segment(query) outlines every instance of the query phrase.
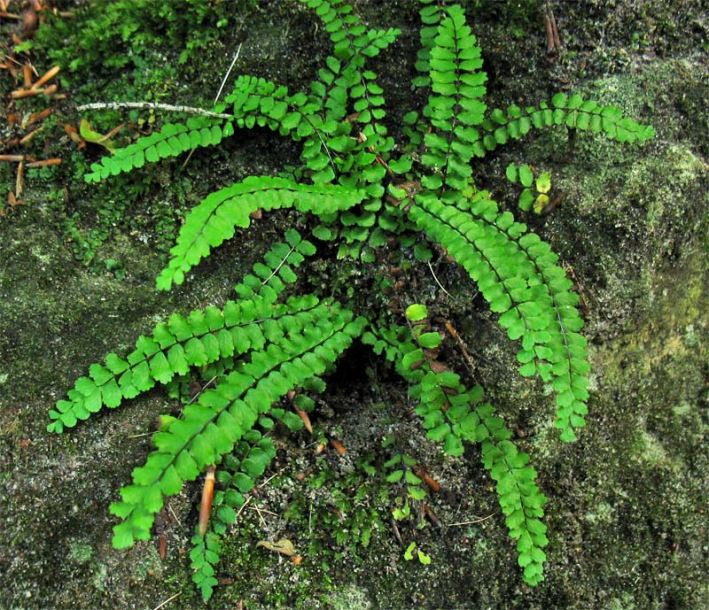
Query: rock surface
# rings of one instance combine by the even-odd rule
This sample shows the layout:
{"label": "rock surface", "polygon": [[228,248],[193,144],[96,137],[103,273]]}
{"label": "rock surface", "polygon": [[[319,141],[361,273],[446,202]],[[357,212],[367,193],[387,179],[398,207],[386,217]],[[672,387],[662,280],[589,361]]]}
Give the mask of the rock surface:
{"label": "rock surface", "polygon": [[[514,207],[514,194],[501,176],[511,159],[551,170],[564,202],[548,216],[529,222],[568,263],[584,303],[593,370],[589,423],[575,445],[561,445],[551,425],[552,400],[541,385],[516,375],[513,350],[470,285],[457,287],[449,309],[478,363],[477,374],[532,456],[546,496],[550,540],[546,580],[535,590],[523,585],[490,483],[473,448],[459,461],[444,461],[405,415],[405,390],[366,350],[356,349],[343,366],[371,371],[335,377],[318,424],[345,441],[348,455],[315,458],[309,437],[282,438],[273,480],[244,515],[228,545],[220,570],[224,580],[209,608],[278,607],[403,610],[408,608],[695,609],[707,606],[706,426],[707,304],[707,117],[706,18],[698,2],[643,0],[625,3],[589,1],[554,4],[565,48],[556,61],[545,57],[542,2],[467,2],[469,17],[482,46],[490,81],[490,104],[533,103],[562,88],[585,92],[655,126],[659,137],[644,148],[627,148],[581,135],[572,145],[564,132],[541,136],[484,161],[475,175],[502,202]],[[273,173],[297,160],[297,151],[270,133],[247,133],[228,150],[200,153],[181,175],[178,161],[158,168],[137,188],[127,178],[104,191],[115,222],[97,248],[99,260],[119,260],[124,274],[82,265],[68,240],[65,206],[74,208],[79,229],[87,232],[102,212],[83,185],[40,177],[27,185],[26,203],[0,220],[0,574],[0,609],[152,609],[170,597],[169,610],[201,606],[190,580],[187,543],[195,521],[191,487],[172,501],[164,530],[169,552],[162,560],[154,543],[142,543],[127,553],[111,550],[108,505],[148,449],[156,414],[175,410],[176,404],[159,390],[58,437],[46,433],[47,410],[92,363],[111,350],[124,351],[166,313],[224,300],[239,275],[295,218],[276,214],[200,266],[187,286],[168,296],[155,294],[152,279],[161,266],[159,227],[150,224],[151,213],[178,214],[227,178]],[[285,0],[274,4],[234,1],[235,31],[212,43],[199,65],[211,65],[210,87],[215,89],[239,39],[243,41],[241,70],[293,85],[308,81],[328,49],[309,12]],[[363,465],[381,456],[381,438],[392,430],[425,460],[449,492],[433,504],[446,528],[401,526],[405,540],[416,540],[434,560],[428,567],[405,561],[387,516],[396,495],[370,480]],[[408,109],[418,27],[414,1],[354,3],[371,25],[402,27],[401,41],[375,61],[395,120]],[[299,567],[255,546],[258,539],[291,537],[305,559]],[[446,286],[459,286],[457,271],[441,268],[439,279]],[[207,104],[212,93],[199,91],[183,101]],[[128,203],[118,203],[121,188],[139,190]],[[367,546],[361,532],[376,523]],[[180,91],[196,86],[186,79]]]}

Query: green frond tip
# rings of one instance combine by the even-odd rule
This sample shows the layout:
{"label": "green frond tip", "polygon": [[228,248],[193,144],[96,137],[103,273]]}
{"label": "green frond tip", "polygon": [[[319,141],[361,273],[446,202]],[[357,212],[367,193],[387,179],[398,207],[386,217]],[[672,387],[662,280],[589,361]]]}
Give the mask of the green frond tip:
{"label": "green frond tip", "polygon": [[250,225],[252,213],[260,209],[268,211],[275,209],[293,207],[302,212],[312,213],[319,216],[329,216],[354,206],[364,198],[364,192],[336,185],[311,185],[298,183],[282,178],[253,176],[211,194],[190,211],[180,231],[176,244],[171,250],[171,258],[167,266],[158,276],[156,285],[159,290],[169,290],[173,283],[182,285],[186,273],[214,248],[233,236],[237,227],[246,228]]}
{"label": "green frond tip", "polygon": [[431,169],[434,173],[422,179],[422,186],[434,191],[450,188],[461,192],[469,182],[472,172],[469,161],[483,148],[477,127],[483,122],[486,105],[482,100],[485,90],[486,74],[482,70],[481,50],[465,19],[464,12],[460,6],[455,5],[446,9],[447,17],[440,23],[428,61],[432,93],[423,114],[429,118],[433,129],[424,134],[425,151],[421,158],[424,165]]}
{"label": "green frond tip", "polygon": [[123,521],[114,527],[113,545],[117,548],[131,547],[135,541],[149,538],[154,516],[164,505],[164,497],[177,494],[185,482],[195,480],[208,465],[217,464],[232,451],[235,445],[257,422],[259,417],[268,412],[275,401],[314,377],[322,375],[325,371],[362,331],[367,320],[354,317],[352,313],[333,303],[317,321],[305,328],[277,337],[261,350],[253,353],[249,361],[227,376],[213,388],[202,393],[197,401],[186,406],[180,419],[172,421],[164,431],[157,432],[153,438],[156,449],[149,455],[145,465],[133,470],[133,483],[121,489],[121,501],[112,503],[110,511]]}
{"label": "green frond tip", "polygon": [[184,152],[200,147],[218,145],[224,137],[234,134],[233,124],[229,121],[207,117],[190,117],[185,123],[178,124],[166,123],[159,131],[139,139],[128,146],[115,150],[113,154],[105,156],[98,162],[91,165],[91,172],[84,176],[85,181],[91,183],[142,167],[147,163],[153,163],[165,158],[178,156]]}
{"label": "green frond tip", "polygon": [[325,29],[334,45],[334,58],[341,60],[349,60],[354,56],[360,54],[366,57],[374,57],[382,50],[386,48],[395,40],[400,31],[392,27],[386,30],[368,29],[354,13],[352,5],[342,0],[298,0],[308,7],[314,10],[323,23]]}
{"label": "green frond tip", "polygon": [[526,453],[520,452],[510,440],[512,433],[501,418],[494,416],[491,405],[483,405],[474,411],[478,423],[476,435],[482,445],[483,464],[495,481],[500,505],[504,514],[510,537],[517,541],[518,563],[523,569],[524,580],[531,586],[537,586],[544,578],[542,569],[547,558],[543,550],[548,544],[547,527],[541,520],[547,499],[535,484],[536,472],[529,464],[529,457]]}

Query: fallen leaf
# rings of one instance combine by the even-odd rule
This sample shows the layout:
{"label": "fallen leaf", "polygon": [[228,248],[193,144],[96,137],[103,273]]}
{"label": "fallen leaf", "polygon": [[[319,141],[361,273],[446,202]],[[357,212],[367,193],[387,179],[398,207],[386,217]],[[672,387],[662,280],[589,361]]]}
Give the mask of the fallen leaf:
{"label": "fallen leaf", "polygon": [[331,444],[340,456],[344,456],[346,454],[347,450],[343,443],[340,441],[336,439],[331,439]]}
{"label": "fallen leaf", "polygon": [[296,552],[293,544],[290,540],[283,538],[274,543],[266,540],[257,542],[257,546],[263,547],[270,551],[285,555],[290,557],[294,556]]}
{"label": "fallen leaf", "polygon": [[425,467],[421,465],[416,465],[413,470],[416,475],[429,487],[432,492],[438,492],[442,489],[440,483],[430,476]]}
{"label": "fallen leaf", "polygon": [[89,122],[85,119],[81,119],[79,126],[79,132],[81,137],[87,142],[99,145],[105,148],[111,153],[115,150],[115,146],[111,139],[124,126],[122,124],[113,129],[105,135],[93,130]]}

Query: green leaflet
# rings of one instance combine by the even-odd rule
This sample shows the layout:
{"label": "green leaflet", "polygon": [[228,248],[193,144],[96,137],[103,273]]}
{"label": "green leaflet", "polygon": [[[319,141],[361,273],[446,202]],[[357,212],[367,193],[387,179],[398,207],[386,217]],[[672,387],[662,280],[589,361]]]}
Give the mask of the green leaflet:
{"label": "green leaflet", "polygon": [[176,244],[171,250],[171,258],[167,267],[159,274],[156,283],[159,290],[168,290],[173,283],[180,284],[184,282],[185,273],[224,241],[233,237],[236,227],[247,228],[250,224],[250,215],[258,209],[269,210],[290,207],[294,207],[301,212],[308,212],[319,216],[332,214],[349,208],[361,201],[363,195],[359,191],[333,185],[322,186],[299,184],[283,178],[267,177],[249,177],[242,181],[211,194],[191,211],[181,229]]}

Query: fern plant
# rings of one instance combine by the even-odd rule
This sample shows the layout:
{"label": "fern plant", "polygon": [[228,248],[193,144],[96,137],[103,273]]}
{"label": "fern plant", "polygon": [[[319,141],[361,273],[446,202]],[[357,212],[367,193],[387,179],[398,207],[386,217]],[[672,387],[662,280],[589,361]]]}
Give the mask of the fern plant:
{"label": "fern plant", "polygon": [[[561,441],[572,442],[586,423],[589,364],[576,293],[550,246],[498,205],[473,178],[474,160],[537,129],[568,129],[597,133],[622,143],[642,143],[653,136],[653,129],[623,116],[619,109],[560,93],[536,106],[489,109],[485,103],[486,79],[478,44],[459,5],[421,0],[421,46],[416,65],[421,74],[413,83],[429,92],[425,106],[404,115],[404,142],[396,143],[388,131],[383,90],[367,63],[396,40],[399,30],[367,28],[344,0],[300,0],[320,18],[333,43],[333,51],[307,91],[294,91],[255,76],[239,76],[231,93],[207,116],[167,125],[93,165],[87,181],[96,182],[199,147],[215,146],[241,128],[267,127],[302,144],[300,181],[291,177],[253,176],[210,194],[189,213],[156,287],[162,291],[185,281],[191,269],[238,230],[248,228],[254,211],[290,208],[313,216],[312,239],[337,245],[337,256],[377,265],[396,243],[402,260],[427,262],[434,256],[447,256],[468,272],[511,340],[518,343],[519,374],[539,377],[554,390],[555,422]],[[60,433],[106,407],[113,408],[161,383],[177,397],[191,370],[206,370],[217,382],[184,407],[180,418],[168,417],[153,437],[154,448],[109,509],[118,519],[112,543],[119,550],[149,538],[154,519],[166,500],[208,469],[217,466],[216,509],[208,529],[195,533],[191,556],[195,581],[206,601],[212,593],[222,537],[248,492],[276,454],[267,432],[277,418],[296,430],[302,421],[280,402],[286,395],[305,411],[314,407],[310,393],[324,390],[326,375],[356,338],[390,361],[407,382],[425,433],[449,456],[462,456],[466,444],[480,444],[483,464],[494,480],[506,525],[516,546],[524,581],[533,587],[542,581],[548,530],[542,521],[545,502],[528,455],[513,444],[511,430],[485,399],[480,385],[469,385],[441,359],[443,338],[424,304],[413,303],[403,312],[378,309],[374,298],[365,306],[345,295],[296,294],[298,268],[318,247],[291,228],[235,289],[237,298],[183,315],[176,313],[137,341],[134,351],[123,357],[113,353],[94,365],[50,412],[49,431]]]}

